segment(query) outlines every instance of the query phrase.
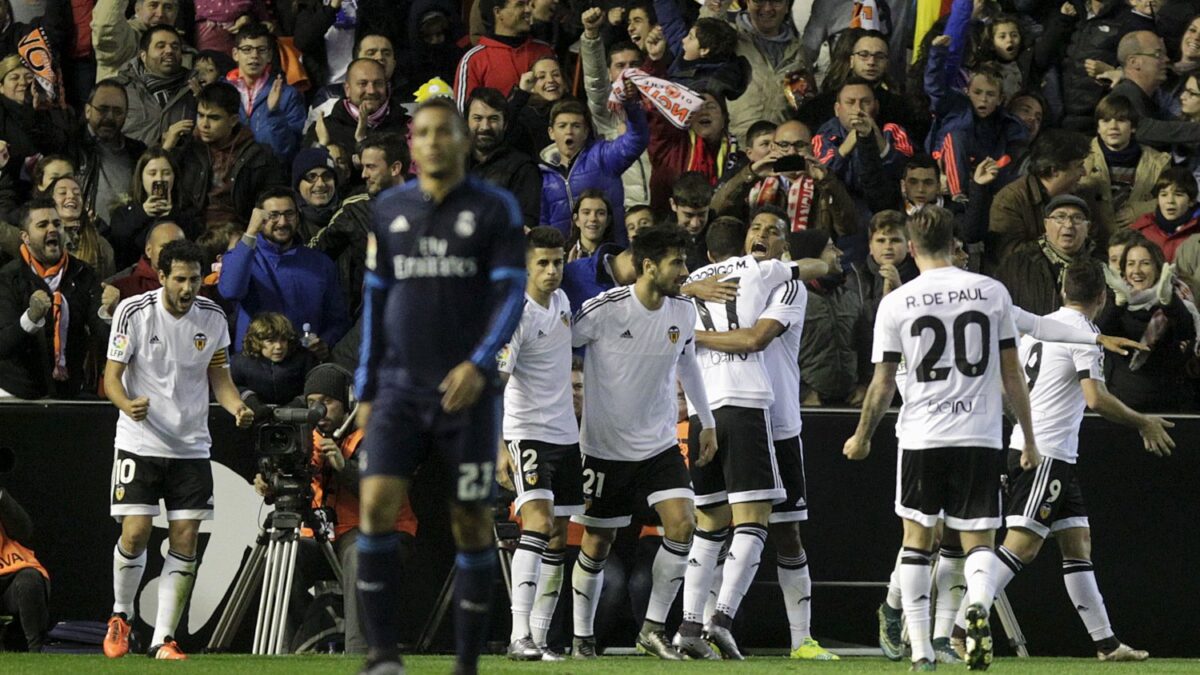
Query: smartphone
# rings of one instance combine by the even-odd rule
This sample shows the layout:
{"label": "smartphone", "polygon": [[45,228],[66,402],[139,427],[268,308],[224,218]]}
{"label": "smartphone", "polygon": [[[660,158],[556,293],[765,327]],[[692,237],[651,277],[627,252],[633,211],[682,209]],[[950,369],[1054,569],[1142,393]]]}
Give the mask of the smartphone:
{"label": "smartphone", "polygon": [[781,157],[775,161],[772,170],[777,173],[793,173],[803,171],[806,167],[807,161],[805,157],[801,155],[792,155],[788,154]]}
{"label": "smartphone", "polygon": [[167,181],[153,181],[151,188],[151,197],[158,199],[167,199],[168,185]]}

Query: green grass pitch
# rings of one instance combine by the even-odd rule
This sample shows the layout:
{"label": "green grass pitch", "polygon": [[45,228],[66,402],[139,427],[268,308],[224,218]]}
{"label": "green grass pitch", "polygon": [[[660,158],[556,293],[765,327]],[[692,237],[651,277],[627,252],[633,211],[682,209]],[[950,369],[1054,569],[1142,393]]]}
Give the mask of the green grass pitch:
{"label": "green grass pitch", "polygon": [[[184,662],[156,662],[142,656],[129,656],[113,662],[100,656],[10,654],[0,654],[0,673],[38,673],[98,675],[104,673],[158,673],[217,674],[246,673],[256,675],[300,675],[307,674],[336,675],[356,673],[361,663],[358,658],[338,656],[257,657],[244,655],[197,655]],[[500,656],[488,656],[480,663],[483,675],[515,673],[622,675],[634,673],[676,674],[685,673],[762,674],[792,672],[819,673],[903,673],[907,664],[889,662],[881,658],[849,657],[837,662],[820,663],[791,661],[781,657],[760,657],[741,662],[698,662],[672,663],[653,660],[648,657],[605,657],[593,662],[513,663]],[[1107,664],[1088,659],[1044,658],[1021,659],[1007,658],[996,660],[989,673],[1046,673],[1056,675],[1099,675],[1200,672],[1200,660],[1155,659],[1139,664]],[[405,659],[407,673],[445,675],[453,670],[453,659],[449,656],[410,656]],[[941,672],[966,672],[965,667],[941,666]]]}

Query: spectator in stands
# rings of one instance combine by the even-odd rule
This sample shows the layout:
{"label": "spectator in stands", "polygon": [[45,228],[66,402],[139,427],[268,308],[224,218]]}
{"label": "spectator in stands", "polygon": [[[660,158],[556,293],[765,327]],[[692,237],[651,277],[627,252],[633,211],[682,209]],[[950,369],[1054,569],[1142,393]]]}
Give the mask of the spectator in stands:
{"label": "spectator in stands", "polygon": [[72,176],[65,176],[55,180],[46,193],[53,199],[58,217],[61,221],[66,249],[69,253],[90,265],[100,279],[107,279],[116,272],[113,249],[107,239],[100,234],[97,225],[84,209],[82,191],[76,179]]}
{"label": "spectator in stands", "polygon": [[1090,206],[1085,200],[1072,194],[1059,194],[1048,201],[1044,209],[1044,233],[1034,241],[1023,242],[1003,258],[995,276],[1008,288],[1014,304],[1034,314],[1047,315],[1062,306],[1061,288],[1062,272],[1072,262],[1092,256],[1101,259],[1103,248],[1097,249],[1096,243],[1089,238]]}
{"label": "spectator in stands", "polygon": [[[569,231],[572,204],[569,196],[588,188],[597,188],[609,196],[612,204],[614,223],[623,223],[623,191],[621,176],[647,148],[649,130],[640,97],[631,83],[627,82],[624,107],[627,118],[627,132],[615,140],[594,139],[591,135],[585,107],[576,100],[562,100],[552,108],[550,134],[555,144],[541,152],[542,198],[539,223],[557,228],[566,235]],[[620,226],[614,234],[616,242],[623,244],[626,240],[624,228]]]}
{"label": "spectator in stands", "polygon": [[[580,41],[580,59],[583,78],[583,85],[594,131],[599,138],[614,140],[625,133],[625,119],[607,106],[612,83],[628,68],[640,68],[645,60],[645,54],[632,42],[622,41],[611,45],[606,56],[602,36],[603,10],[598,7],[586,9],[582,16],[584,31]],[[622,175],[625,207],[648,204],[651,169],[648,154],[644,152]]]}
{"label": "spectator in stands", "polygon": [[202,87],[224,79],[227,73],[238,66],[229,53],[206,50],[198,53],[193,63],[193,77]]}
{"label": "spectator in stands", "polygon": [[697,91],[704,99],[704,103],[690,118],[687,129],[679,129],[656,112],[649,117],[650,138],[649,153],[652,167],[650,204],[656,213],[666,213],[673,185],[685,172],[698,171],[714,186],[727,175],[731,175],[742,159],[737,148],[736,139],[730,134],[728,112],[725,100],[704,91]]}
{"label": "spectator in stands", "polygon": [[835,116],[822,125],[813,138],[812,147],[814,156],[841,181],[852,194],[860,198],[868,197],[875,183],[864,175],[872,172],[878,176],[880,172],[894,185],[900,178],[905,159],[913,155],[913,147],[904,128],[892,123],[882,123],[879,114],[879,104],[870,84],[852,79],[839,89],[834,109]]}
{"label": "spectator in stands", "polygon": [[[176,24],[179,8],[179,0],[135,0],[133,17],[126,18],[126,11],[129,3],[124,0],[97,0],[92,12],[91,34],[97,65],[96,81],[116,76],[119,70],[147,47],[140,45],[147,30],[151,27],[172,27]],[[145,142],[149,145],[159,142],[156,138]]]}
{"label": "spectator in stands", "polygon": [[316,363],[312,353],[302,347],[295,328],[285,315],[275,312],[261,312],[252,320],[243,339],[241,352],[233,355],[231,362],[231,377],[241,391],[252,391],[257,394],[263,403],[271,405],[286,405],[302,394],[306,374]]}
{"label": "spectator in stands", "polygon": [[1131,243],[1121,257],[1122,281],[1109,280],[1116,300],[1104,308],[1095,322],[1104,334],[1136,339],[1151,347],[1150,353],[1136,352],[1128,356],[1113,353],[1105,361],[1105,378],[1111,392],[1128,405],[1139,410],[1162,412],[1194,411],[1193,389],[1186,375],[1188,362],[1194,360],[1197,333],[1194,315],[1174,290],[1172,269],[1165,265],[1164,253],[1154,244],[1144,240]]}
{"label": "spectator in stands", "polygon": [[1166,78],[1168,62],[1166,48],[1161,38],[1150,30],[1140,30],[1130,33],[1121,39],[1119,54],[1123,78],[1113,89],[1112,94],[1127,97],[1140,119],[1136,131],[1140,143],[1167,151],[1173,144],[1200,143],[1200,124],[1187,120],[1175,119],[1169,110],[1163,109],[1158,100],[1161,86]]}
{"label": "spectator in stands", "polygon": [[454,81],[456,69],[465,51],[465,47],[470,46],[463,37],[465,30],[459,5],[449,0],[414,0],[409,12],[407,40],[408,49],[405,53],[408,85],[414,89],[436,76],[449,83]]}
{"label": "spectator in stands", "polygon": [[1132,243],[1145,239],[1139,231],[1129,228],[1119,229],[1110,239],[1107,248],[1107,263],[1108,267],[1118,279],[1122,276],[1121,262],[1125,249]]}
{"label": "spectator in stands", "polygon": [[152,227],[147,238],[143,255],[134,266],[125,270],[112,280],[112,285],[118,289],[122,300],[129,297],[160,288],[161,284],[158,275],[158,257],[163,247],[168,243],[186,238],[182,229],[171,220],[162,220]]}
{"label": "spectator in stands", "polygon": [[328,225],[339,205],[336,168],[328,150],[322,147],[302,149],[291,163],[293,188],[299,198],[300,218],[298,233],[301,242],[306,244],[310,242]]}
{"label": "spectator in stands", "polygon": [[237,32],[233,56],[238,67],[228,73],[226,80],[238,90],[242,100],[239,110],[239,118],[242,124],[250,128],[256,141],[270,147],[282,164],[287,165],[297,152],[306,117],[306,107],[302,95],[293,87],[285,82],[284,72],[272,72],[272,62],[277,60],[275,38],[263,23],[250,23]]}
{"label": "spectator in stands", "polygon": [[[195,24],[194,31],[195,45],[198,49],[221,51],[227,53],[233,51],[238,43],[236,34],[245,30],[259,21],[268,23],[271,18],[270,7],[273,3],[268,0],[194,0]],[[274,24],[269,27],[274,31]]]}
{"label": "spectator in stands", "polygon": [[576,198],[572,211],[572,222],[570,235],[566,240],[567,263],[594,255],[602,245],[613,241],[613,215],[607,198],[601,190],[590,188],[580,193]]}
{"label": "spectator in stands", "polygon": [[1134,131],[1138,123],[1137,112],[1124,96],[1110,95],[1101,100],[1096,109],[1097,135],[1091,142],[1091,152],[1084,163],[1085,175],[1080,182],[1081,187],[1099,196],[1097,210],[1103,214],[1100,219],[1110,223],[1114,229],[1126,228],[1144,215],[1153,212],[1155,206],[1153,188],[1164,168],[1170,165],[1171,159],[1168,154],[1143,145],[1135,139]]}
{"label": "spectator in stands", "polygon": [[247,229],[238,244],[223,257],[218,290],[223,298],[238,302],[232,346],[239,351],[253,316],[266,311],[282,313],[296,326],[308,325],[316,340],[306,348],[319,360],[326,360],[331,346],[336,343],[349,327],[344,297],[335,265],[323,254],[300,245],[296,237],[299,215],[294,195],[286,188],[271,188],[262,192]]}
{"label": "spectator in stands", "polygon": [[135,264],[145,247],[148,233],[155,223],[163,219],[168,219],[180,226],[186,235],[198,236],[201,229],[196,220],[183,212],[179,193],[176,167],[168,152],[157,146],[142,154],[135,167],[128,192],[131,196],[130,203],[113,211],[109,235],[113,244],[116,266],[120,268]]}
{"label": "spectator in stands", "polygon": [[901,90],[888,80],[889,48],[886,36],[878,31],[852,27],[842,33],[832,54],[829,70],[821,86],[821,93],[802,104],[796,117],[815,130],[836,114],[835,107],[843,85],[852,80],[868,83],[879,107],[876,117],[880,125],[895,124],[914,133],[917,138],[923,137],[917,122],[927,128],[927,120],[914,120],[910,104],[899,94]]}
{"label": "spectator in stands", "polygon": [[29,24],[16,20],[12,7],[11,0],[0,0],[0,58],[6,57],[11,54],[16,54],[18,45],[23,38],[28,35],[32,28]]}
{"label": "spectator in stands", "polygon": [[[1026,176],[1009,184],[997,192],[991,207],[987,248],[991,269],[1022,243],[1036,241],[1044,232],[1042,213],[1050,200],[1057,196],[1075,192],[1085,172],[1084,163],[1090,152],[1089,142],[1082,134],[1060,130],[1049,130],[1041,134],[1031,151],[1028,172]],[[1094,236],[1099,235],[1102,242],[1107,239],[1107,225],[1095,222],[1092,231]],[[1090,192],[1079,191],[1082,198],[1096,200]],[[1090,203],[1087,212],[1092,212]]]}
{"label": "spectator in stands", "polygon": [[[318,142],[328,148],[331,144],[337,146],[342,154],[347,157],[354,153],[359,143],[371,134],[392,133],[405,137],[408,132],[409,118],[403,107],[390,99],[385,69],[376,59],[360,58],[353,61],[348,69],[344,86],[345,95],[323,119],[323,126],[328,138],[322,139],[317,123],[307,133],[305,145],[310,146]],[[351,181],[355,185],[359,185],[358,181]]]}
{"label": "spectator in stands", "polygon": [[706,176],[699,172],[688,172],[681,175],[674,183],[669,203],[673,216],[672,220],[684,233],[687,241],[686,262],[689,270],[695,270],[708,264],[707,234],[712,215],[713,189]]}
{"label": "spectator in stands", "polygon": [[508,122],[507,103],[499,91],[489,88],[481,87],[476,89],[468,99],[465,117],[472,137],[472,151],[467,161],[467,171],[509,191],[516,197],[522,211],[525,227],[530,229],[538,225],[541,205],[542,177],[537,164],[530,156],[515,149],[508,144]]}
{"label": "spectator in stands", "polygon": [[543,57],[536,61],[529,72],[522,74],[517,86],[509,95],[507,112],[516,128],[509,131],[509,139],[517,149],[528,155],[537,155],[553,141],[548,132],[550,127],[549,116],[552,106],[568,93],[568,86],[558,61],[552,57]]}
{"label": "spectator in stands", "polygon": [[239,123],[240,97],[236,89],[228,83],[220,82],[204,87],[198,96],[195,135],[184,133],[169,137],[164,145],[171,153],[179,173],[177,181],[184,210],[198,214],[202,222],[249,221],[257,198],[267,187],[286,185],[282,168],[267,146],[256,142],[250,129]]}
{"label": "spectator in stands", "polygon": [[[405,81],[403,73],[397,73],[397,55],[393,43],[386,35],[369,33],[359,35],[356,39],[353,54],[354,59],[366,58],[375,60],[383,66],[391,105],[400,105],[404,95],[412,93],[404,91],[406,87],[416,88]],[[328,115],[335,103],[345,95],[345,87],[344,83],[331,83],[319,89],[312,98],[312,105],[309,122],[314,121],[313,114]]]}
{"label": "spectator in stands", "polygon": [[103,288],[93,268],[67,252],[63,230],[52,200],[36,197],[24,204],[19,211],[22,243],[20,258],[9,262],[0,271],[0,397],[31,399],[43,398],[74,399],[80,395],[87,375],[85,359],[92,348],[102,354],[107,342],[111,314],[120,295],[113,287]]}
{"label": "spectator in stands", "polygon": [[1189,170],[1183,167],[1168,167],[1162,171],[1153,185],[1153,194],[1158,206],[1152,212],[1144,214],[1131,228],[1159,247],[1166,262],[1174,262],[1176,252],[1184,242],[1200,233],[1200,206],[1197,202],[1198,189],[1193,176]]}
{"label": "spectator in stands", "polygon": [[666,73],[669,79],[693,90],[703,90],[727,101],[739,98],[748,87],[750,76],[750,63],[736,53],[737,31],[722,19],[707,17],[699,18],[689,29],[678,4],[672,0],[655,0],[655,9],[668,49],[675,55]]}
{"label": "spectator in stands", "polygon": [[[1124,59],[1118,60],[1118,46],[1123,37],[1134,31],[1151,31],[1155,28],[1153,18],[1135,14],[1126,2],[1119,0],[1103,0],[1089,3],[1063,3],[1061,10],[1052,14],[1043,35],[1034,46],[1034,61],[1047,66],[1058,65],[1061,72],[1061,97],[1065,115],[1061,125],[1066,129],[1087,133],[1093,127],[1093,111],[1105,92],[1103,85],[1088,72],[1087,61],[1098,61],[1106,64],[1123,63]],[[1086,6],[1086,14],[1081,16],[1078,6]],[[1148,137],[1138,134],[1143,143],[1149,142]]]}
{"label": "spectator in stands", "polygon": [[858,350],[858,386],[865,387],[869,384],[873,371],[872,359],[873,328],[879,305],[884,296],[916,277],[919,272],[913,260],[908,254],[908,244],[905,214],[894,210],[886,210],[875,214],[870,220],[868,234],[869,254],[864,262],[851,265],[847,274],[846,287],[848,292],[857,296],[857,304],[860,312],[856,326],[856,343]]}
{"label": "spectator in stands", "polygon": [[[1194,72],[1183,77],[1179,86],[1178,101],[1180,112],[1180,119],[1194,123],[1200,123],[1200,75]],[[1194,143],[1175,143],[1171,149],[1173,160],[1189,168],[1200,185],[1200,144]],[[1200,17],[1198,17],[1197,29],[1200,33]]]}
{"label": "spectator in stands", "polygon": [[64,155],[50,154],[42,156],[35,164],[32,173],[32,191],[35,196],[46,196],[47,191],[54,180],[66,176],[74,176],[76,172],[73,160]]}
{"label": "spectator in stands", "polygon": [[790,116],[792,111],[782,83],[790,76],[798,77],[808,95],[816,92],[816,87],[811,67],[788,11],[788,3],[771,0],[756,1],[742,5],[741,11],[736,14],[727,14],[727,2],[719,14],[707,2],[701,10],[701,17],[712,16],[727,17],[736,30],[736,54],[748,61],[751,76],[748,85],[743,95],[729,99],[730,131],[748,148],[751,142],[748,133],[752,124],[761,121],[781,123]]}
{"label": "spectator in stands", "polygon": [[7,488],[0,492],[0,610],[18,621],[24,634],[28,652],[35,653],[41,652],[49,627],[49,613],[48,606],[50,590],[49,574],[29,546],[35,535],[33,522]]}
{"label": "spectator in stands", "polygon": [[[40,93],[40,85],[35,85],[32,73],[15,53],[0,60],[0,139],[7,143],[7,161],[4,165],[4,171],[16,185],[20,181],[22,170],[27,159],[32,156],[63,152],[68,142],[71,123],[68,113],[61,108],[47,108]],[[34,96],[38,97],[36,106]]]}
{"label": "spectator in stands", "polygon": [[[968,198],[969,183],[977,163],[987,158],[1008,162],[1019,146],[1028,141],[1028,130],[1024,123],[1001,106],[1004,74],[997,66],[989,62],[976,65],[968,77],[966,94],[951,88],[951,82],[959,77],[957,72],[950,72],[947,56],[951,37],[942,35],[933,40],[925,78],[925,91],[929,95],[935,119],[927,147],[940,160],[947,179],[950,197],[957,202]],[[1016,177],[1016,168],[1006,165],[997,181],[998,186],[1003,186]]]}
{"label": "spectator in stands", "polygon": [[792,259],[818,258],[829,265],[830,274],[808,283],[808,300],[805,313],[805,326],[800,351],[801,389],[804,405],[815,406],[844,403],[860,405],[867,387],[858,385],[858,351],[856,327],[860,312],[857,294],[848,291],[840,261],[842,254],[826,232],[819,230],[806,230],[790,236],[789,243]]}
{"label": "spectator in stands", "polygon": [[492,19],[492,30],[481,38],[478,45],[464,54],[458,66],[453,83],[457,103],[460,109],[465,109],[465,103],[476,87],[484,86],[506,93],[517,85],[522,74],[529,71],[539,58],[555,56],[550,46],[529,36],[530,29],[528,0],[478,0],[481,14]]}
{"label": "spectator in stands", "polygon": [[408,172],[410,160],[405,139],[397,134],[383,133],[369,136],[358,147],[362,168],[361,175],[366,184],[367,192],[344,199],[340,209],[332,217],[328,226],[319,232],[310,244],[312,248],[323,253],[336,262],[341,290],[345,292],[344,304],[352,317],[357,317],[361,308],[363,282],[366,270],[367,241],[372,221],[372,201],[386,189],[403,183]]}
{"label": "spectator in stands", "polygon": [[[1035,141],[1043,128],[1043,123],[1047,114],[1047,104],[1043,96],[1031,90],[1023,90],[1014,95],[1006,104],[1007,110],[1024,123],[1028,132],[1029,146]],[[1024,149],[1021,154],[1021,158],[1028,154],[1028,150]]]}
{"label": "spectator in stands", "polygon": [[68,150],[71,154],[83,189],[85,210],[93,212],[98,221],[111,222],[111,213],[128,194],[135,166],[147,146],[121,132],[126,119],[128,104],[125,90],[118,81],[110,79],[97,83],[84,108],[83,123],[77,126]]}
{"label": "spectator in stands", "polygon": [[[182,41],[173,27],[166,25],[153,25],[141,35],[136,56],[123,64],[115,78],[125,89],[129,106],[123,133],[149,146],[161,144],[165,146],[183,135],[190,134],[195,126],[196,98],[188,83],[189,75],[182,62]],[[156,0],[141,0],[148,3]]]}

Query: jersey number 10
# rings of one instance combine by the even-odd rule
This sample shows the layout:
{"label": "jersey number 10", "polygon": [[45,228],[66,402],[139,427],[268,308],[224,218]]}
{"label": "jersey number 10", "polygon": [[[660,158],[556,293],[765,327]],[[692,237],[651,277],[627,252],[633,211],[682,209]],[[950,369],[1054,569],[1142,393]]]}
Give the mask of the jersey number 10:
{"label": "jersey number 10", "polygon": [[[954,368],[967,377],[979,377],[986,371],[990,357],[990,321],[987,315],[977,311],[971,310],[958,315],[953,322],[952,330],[954,357]],[[917,318],[911,325],[911,337],[920,338],[925,330],[930,330],[933,334],[933,343],[929,350],[919,362],[916,369],[917,382],[936,382],[948,379],[952,369],[948,366],[936,367],[947,347],[947,329],[945,323],[936,316],[927,315]],[[967,328],[972,325],[978,325],[981,341],[979,357],[977,361],[971,362],[968,357]]]}

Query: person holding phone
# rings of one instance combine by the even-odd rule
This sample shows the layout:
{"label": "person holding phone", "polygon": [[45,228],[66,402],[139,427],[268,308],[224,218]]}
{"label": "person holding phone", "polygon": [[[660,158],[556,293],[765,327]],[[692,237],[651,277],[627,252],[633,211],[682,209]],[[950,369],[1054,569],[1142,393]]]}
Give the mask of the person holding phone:
{"label": "person holding phone", "polygon": [[149,234],[156,224],[167,220],[177,223],[186,236],[195,237],[200,233],[193,228],[193,219],[181,214],[175,188],[177,173],[176,164],[165,150],[156,147],[146,151],[137,161],[133,171],[131,184],[128,188],[132,198],[130,203],[112,211],[110,235],[114,250],[115,264],[118,270],[135,265],[143,255]]}

